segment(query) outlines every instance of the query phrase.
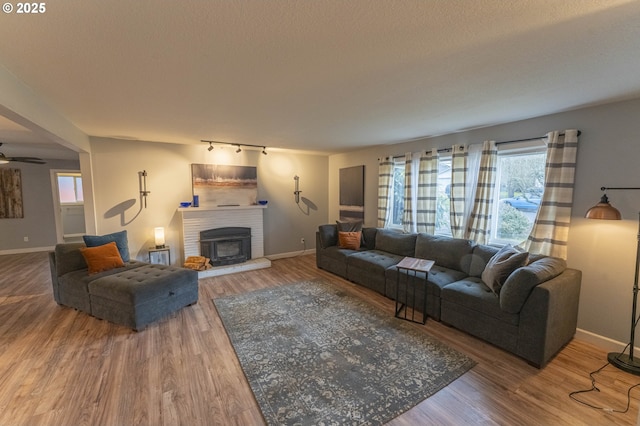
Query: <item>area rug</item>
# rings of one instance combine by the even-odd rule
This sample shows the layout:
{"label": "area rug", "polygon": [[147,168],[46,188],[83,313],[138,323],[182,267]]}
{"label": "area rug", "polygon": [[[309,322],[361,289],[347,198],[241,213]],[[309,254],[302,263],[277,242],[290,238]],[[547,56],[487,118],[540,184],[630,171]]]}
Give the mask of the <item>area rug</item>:
{"label": "area rug", "polygon": [[411,324],[393,317],[393,311],[385,312],[323,280],[313,280],[213,300],[265,419],[269,425],[375,425],[385,423],[416,405],[453,381],[476,364],[473,360],[431,337]]}

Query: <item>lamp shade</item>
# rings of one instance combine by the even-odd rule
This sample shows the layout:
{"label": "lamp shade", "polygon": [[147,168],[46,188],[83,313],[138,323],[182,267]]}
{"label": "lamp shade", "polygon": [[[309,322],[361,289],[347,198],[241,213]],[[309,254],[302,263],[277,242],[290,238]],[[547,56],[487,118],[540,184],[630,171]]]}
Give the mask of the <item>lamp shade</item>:
{"label": "lamp shade", "polygon": [[607,195],[603,194],[599,203],[588,210],[584,217],[590,219],[613,220],[621,220],[621,216],[620,212],[609,203]]}
{"label": "lamp shade", "polygon": [[156,248],[160,248],[164,247],[165,243],[165,239],[164,228],[162,227],[158,227],[154,228],[154,235]]}

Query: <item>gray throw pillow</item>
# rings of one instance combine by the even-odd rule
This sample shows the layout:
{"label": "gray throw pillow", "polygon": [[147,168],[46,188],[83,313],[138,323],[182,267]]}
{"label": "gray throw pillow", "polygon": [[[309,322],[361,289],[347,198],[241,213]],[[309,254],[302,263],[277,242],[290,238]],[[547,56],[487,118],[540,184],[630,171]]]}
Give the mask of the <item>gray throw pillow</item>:
{"label": "gray throw pillow", "polygon": [[115,242],[121,257],[124,262],[130,262],[130,255],[128,247],[127,230],[122,231],[100,236],[90,235],[84,235],[83,240],[87,247],[95,247],[104,245],[111,242]]}
{"label": "gray throw pillow", "polygon": [[349,222],[344,222],[336,221],[338,231],[347,232],[357,232],[362,231],[363,222],[359,221]]}
{"label": "gray throw pillow", "polygon": [[488,262],[481,276],[482,281],[492,290],[494,294],[499,295],[501,287],[512,272],[521,267],[527,264],[528,257],[529,253],[518,250],[510,245],[506,245],[499,250]]}

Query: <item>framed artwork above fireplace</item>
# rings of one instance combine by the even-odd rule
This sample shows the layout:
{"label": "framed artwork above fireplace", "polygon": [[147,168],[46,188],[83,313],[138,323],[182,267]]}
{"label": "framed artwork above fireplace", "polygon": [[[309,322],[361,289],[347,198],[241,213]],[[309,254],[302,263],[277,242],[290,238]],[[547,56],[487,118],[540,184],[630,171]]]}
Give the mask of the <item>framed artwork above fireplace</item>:
{"label": "framed artwork above fireplace", "polygon": [[257,168],[250,166],[237,166],[202,164],[191,164],[193,195],[198,195],[200,204],[206,204],[216,206],[236,206],[255,205],[257,200]]}

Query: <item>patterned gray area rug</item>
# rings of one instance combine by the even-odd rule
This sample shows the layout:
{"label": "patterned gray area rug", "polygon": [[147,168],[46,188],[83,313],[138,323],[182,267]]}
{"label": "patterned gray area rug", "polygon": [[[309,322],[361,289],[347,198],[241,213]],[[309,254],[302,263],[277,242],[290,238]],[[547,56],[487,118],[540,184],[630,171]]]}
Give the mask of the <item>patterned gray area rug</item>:
{"label": "patterned gray area rug", "polygon": [[345,425],[373,425],[385,423],[416,405],[453,381],[475,365],[474,361],[431,337],[417,331],[408,323],[393,317],[393,312],[384,312],[322,280],[315,280],[216,299],[215,304],[267,423],[271,425]]}

